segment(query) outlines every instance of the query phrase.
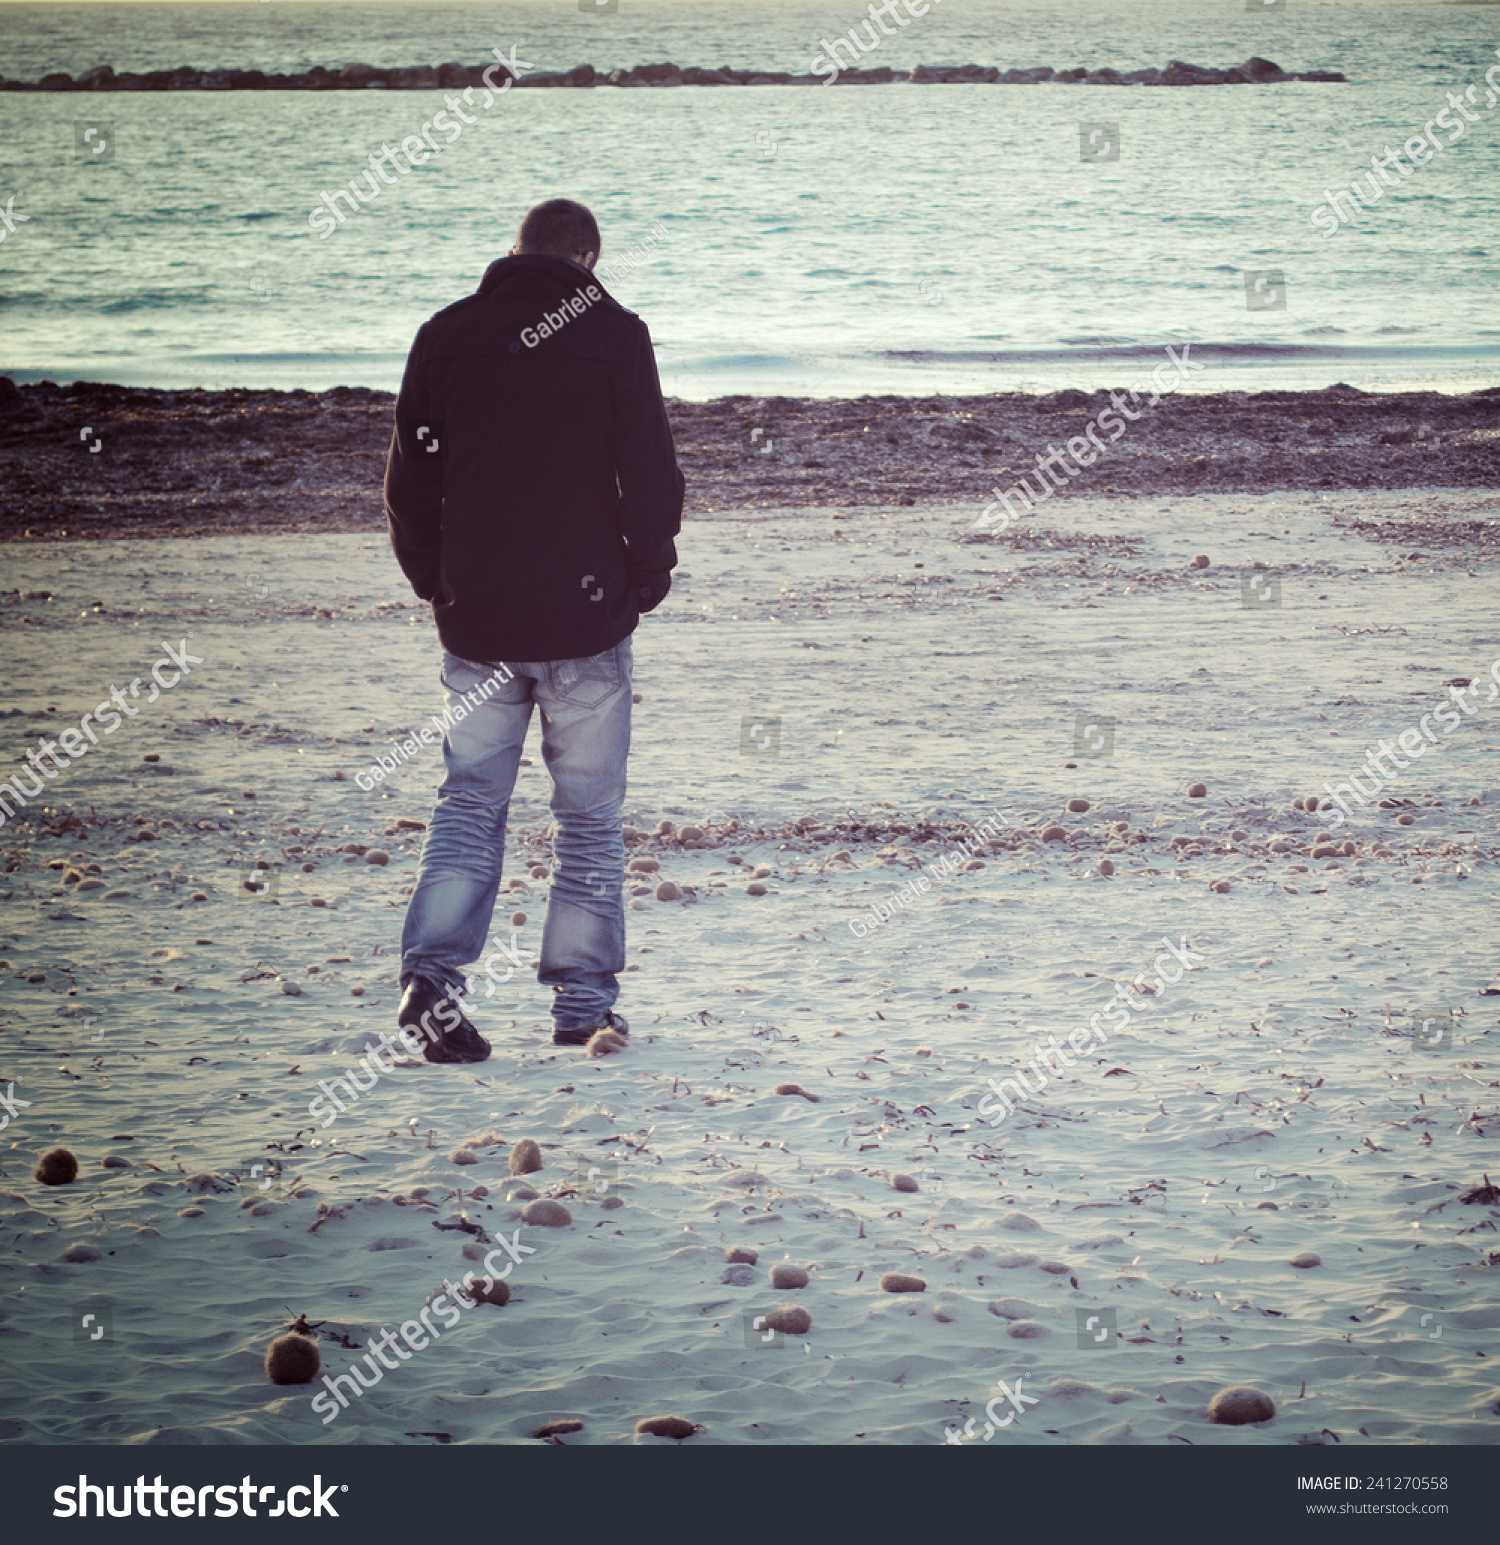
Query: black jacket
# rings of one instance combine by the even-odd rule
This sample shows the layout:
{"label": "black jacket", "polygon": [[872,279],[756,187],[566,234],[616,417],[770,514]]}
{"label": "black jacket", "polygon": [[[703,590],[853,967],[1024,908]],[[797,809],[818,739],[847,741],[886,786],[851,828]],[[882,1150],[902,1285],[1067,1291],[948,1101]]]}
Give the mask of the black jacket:
{"label": "black jacket", "polygon": [[598,654],[620,642],[669,591],[684,492],[647,326],[608,296],[599,280],[562,257],[508,256],[490,265],[477,292],[436,314],[417,332],[399,393],[385,479],[385,502],[393,550],[418,596],[432,602],[439,636],[448,651],[479,662],[566,660]]}

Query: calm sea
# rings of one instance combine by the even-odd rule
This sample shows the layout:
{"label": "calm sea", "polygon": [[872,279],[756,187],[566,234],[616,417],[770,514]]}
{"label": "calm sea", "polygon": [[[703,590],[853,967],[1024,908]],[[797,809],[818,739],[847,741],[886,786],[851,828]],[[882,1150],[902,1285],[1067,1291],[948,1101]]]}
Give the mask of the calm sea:
{"label": "calm sea", "polygon": [[[1484,76],[1500,59],[1500,7],[1219,0],[1039,4],[1029,0],[945,0],[866,57],[866,64],[964,63],[1134,68],[1178,59],[1223,66],[1259,53],[1289,69],[1341,69],[1352,84],[1166,89],[1023,86],[510,91],[419,170],[408,172],[326,239],[308,227],[321,195],[356,177],[372,152],[421,131],[442,92],[0,94],[0,207],[28,216],[0,241],[0,367],[21,379],[80,377],[150,385],[395,386],[414,328],[436,309],[471,291],[531,203],[560,193],[588,202],[605,228],[606,264],[657,224],[669,234],[610,289],[651,323],[667,391],[681,396],[923,394],[1121,384],[1186,342],[1210,364],[1197,387],[1475,388],[1500,382],[1497,165],[1500,107]],[[653,0],[584,13],[575,0],[525,4],[225,4],[0,5],[0,73],[27,80],[53,70],[239,67],[288,72],[319,64],[484,63],[496,46],[543,70],[656,62],[806,71],[819,46],[866,15],[853,0]],[[1421,129],[1471,84],[1478,87],[1463,136],[1326,239],[1309,219],[1324,196]],[[1119,159],[1084,159],[1087,127],[1099,125]]]}

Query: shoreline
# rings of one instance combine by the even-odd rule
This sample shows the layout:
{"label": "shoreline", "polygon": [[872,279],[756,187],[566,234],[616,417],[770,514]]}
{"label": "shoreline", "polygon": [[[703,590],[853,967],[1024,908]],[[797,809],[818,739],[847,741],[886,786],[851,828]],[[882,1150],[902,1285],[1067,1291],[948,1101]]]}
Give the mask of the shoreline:
{"label": "shoreline", "polygon": [[[288,531],[360,531],[384,528],[381,488],[395,396],[375,389],[173,391],[84,382],[17,386],[0,376],[0,542]],[[979,516],[984,507],[1111,405],[1111,392],[1069,389],[1048,394],[812,399],[736,396],[702,402],[667,400],[692,516],[730,510],[959,505]],[[1134,421],[1107,454],[1047,497],[1054,503],[1079,495],[1118,498],[1283,491],[1486,488],[1500,480],[1500,386],[1454,397],[1434,392],[1366,393],[1338,384],[1321,391],[1173,393]],[[1048,520],[1039,502],[1008,539],[1021,540]]]}

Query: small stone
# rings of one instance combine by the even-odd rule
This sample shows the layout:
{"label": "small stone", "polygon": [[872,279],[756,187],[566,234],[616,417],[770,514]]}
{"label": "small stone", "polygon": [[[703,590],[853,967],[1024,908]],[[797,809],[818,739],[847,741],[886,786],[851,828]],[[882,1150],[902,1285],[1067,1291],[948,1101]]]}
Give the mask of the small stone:
{"label": "small stone", "polygon": [[522,1221],[531,1226],[557,1228],[568,1226],[572,1222],[571,1213],[561,1203],[548,1199],[540,1199],[527,1203],[522,1212]]}
{"label": "small stone", "polygon": [[1027,1233],[1041,1232],[1041,1225],[1029,1215],[1016,1211],[1004,1213],[996,1226],[1008,1232]]}
{"label": "small stone", "polygon": [[641,1418],[635,1425],[635,1433],[642,1435],[653,1435],[681,1440],[691,1436],[697,1430],[695,1424],[682,1417],[673,1414]]}
{"label": "small stone", "polygon": [[954,1317],[951,1311],[942,1304],[935,1304],[932,1311],[934,1320],[944,1324],[952,1323]]}
{"label": "small stone", "polygon": [[879,1284],[880,1290],[889,1293],[911,1293],[924,1292],[927,1285],[925,1280],[919,1277],[895,1272],[887,1272],[880,1277]]}
{"label": "small stone", "polygon": [[475,1165],[479,1163],[479,1158],[473,1151],[459,1146],[449,1154],[449,1162],[461,1166]]}
{"label": "small stone", "polygon": [[510,923],[512,927],[518,928],[524,925],[527,921],[527,914],[518,911],[511,915]]}
{"label": "small stone", "polygon": [[745,887],[745,894],[752,896],[762,896],[767,894],[767,889],[765,885],[757,881],[749,884]]}
{"label": "small stone", "polygon": [[726,1285],[744,1287],[752,1285],[756,1280],[756,1274],[750,1266],[743,1264],[734,1264],[726,1267],[720,1281]]}
{"label": "small stone", "polygon": [[1039,1321],[1028,1319],[1020,1319],[1009,1322],[1006,1327],[1006,1334],[1013,1339],[1037,1339],[1050,1334],[1048,1328]]}
{"label": "small stone", "polygon": [[320,1369],[320,1353],[314,1340],[299,1333],[289,1333],[274,1339],[268,1347],[264,1361],[265,1372],[272,1383],[279,1385],[304,1385],[317,1377]]}
{"label": "small stone", "polygon": [[280,983],[280,990],[283,995],[292,996],[301,996],[303,990],[300,984],[290,979],[283,979]]}
{"label": "small stone", "polygon": [[1404,813],[1397,817],[1397,823],[1403,826],[1409,826],[1414,824],[1415,818],[1413,815]]}
{"label": "small stone", "polygon": [[1257,1204],[1257,1210],[1279,1210],[1278,1204],[1268,1201],[1262,1201]]}
{"label": "small stone", "polygon": [[655,898],[660,901],[672,901],[680,899],[682,893],[676,884],[668,880],[664,880],[656,887]]}
{"label": "small stone", "polygon": [[1207,554],[1197,554],[1192,561],[1194,567],[1201,569],[1210,566],[1210,560]]}
{"label": "small stone", "polygon": [[604,1210],[613,1210],[622,1207],[624,1204],[623,1198],[615,1194],[609,1194],[600,1201],[599,1206]]}
{"label": "small stone", "polygon": [[534,1200],[541,1194],[527,1184],[517,1184],[512,1187],[508,1194],[508,1199],[512,1201],[529,1201]]}
{"label": "small stone", "polygon": [[543,1161],[539,1145],[533,1139],[527,1138],[516,1142],[511,1151],[508,1166],[511,1174],[518,1175],[533,1173],[543,1168]]}
{"label": "small stone", "polygon": [[810,1280],[808,1272],[803,1268],[791,1264],[781,1263],[771,1268],[770,1280],[773,1287],[784,1290],[797,1289],[806,1287]]}
{"label": "small stone", "polygon": [[71,1151],[59,1146],[42,1154],[34,1170],[34,1178],[44,1185],[64,1185],[76,1180],[79,1169],[77,1158]]}
{"label": "small stone", "polygon": [[664,819],[658,823],[656,830],[656,835],[666,836],[671,835],[675,830],[675,823],[669,819]]}
{"label": "small stone", "polygon": [[705,834],[702,828],[695,825],[689,824],[682,827],[678,834],[681,841],[686,842],[698,841],[702,840]]}
{"label": "small stone", "polygon": [[498,1306],[502,1306],[509,1302],[511,1295],[510,1283],[504,1278],[487,1276],[479,1278],[465,1285],[465,1291],[476,1300]]}
{"label": "small stone", "polygon": [[771,1329],[787,1335],[804,1335],[811,1329],[812,1319],[810,1313],[800,1306],[791,1305],[780,1308],[767,1315],[764,1323]]}
{"label": "small stone", "polygon": [[1066,808],[1069,813],[1086,813],[1090,808],[1090,802],[1084,798],[1073,798],[1068,800]]}
{"label": "small stone", "polygon": [[576,1419],[562,1419],[545,1423],[540,1426],[531,1433],[532,1438],[545,1439],[584,1430],[584,1421]]}
{"label": "small stone", "polygon": [[100,1260],[104,1253],[95,1247],[84,1242],[76,1242],[67,1249],[62,1256],[64,1260],[71,1263],[85,1263]]}
{"label": "small stone", "polygon": [[106,1169],[127,1169],[133,1167],[131,1161],[121,1155],[109,1154],[101,1162],[102,1167]]}
{"label": "small stone", "polygon": [[1291,1258],[1289,1264],[1300,1269],[1309,1269],[1321,1265],[1321,1258],[1316,1252],[1304,1251]]}
{"label": "small stone", "polygon": [[1270,1397],[1257,1389],[1236,1386],[1223,1388],[1213,1396],[1208,1406],[1209,1419],[1213,1424],[1242,1425],[1270,1420],[1276,1413],[1276,1407]]}
{"label": "small stone", "polygon": [[810,1093],[795,1083],[783,1083],[775,1086],[774,1094],[788,1096],[800,1096],[814,1103],[819,1103],[821,1097]]}
{"label": "small stone", "polygon": [[1107,877],[1113,875],[1115,868],[1114,862],[1106,858],[1101,860],[1098,865],[1098,872],[1102,875]]}
{"label": "small stone", "polygon": [[1231,890],[1231,885],[1229,881],[1225,880],[1215,881],[1210,883],[1209,888],[1211,892],[1219,894],[1229,894]]}
{"label": "small stone", "polygon": [[1206,797],[1207,793],[1207,789],[1205,784],[1201,782],[1195,782],[1189,786],[1187,793],[1187,797],[1197,799]]}
{"label": "small stone", "polygon": [[1051,824],[1044,828],[1041,839],[1045,842],[1063,841],[1067,840],[1067,832],[1061,825]]}
{"label": "small stone", "polygon": [[206,1214],[204,1208],[193,1206],[189,1206],[179,1210],[177,1214],[181,1218],[193,1218],[205,1216]]}
{"label": "small stone", "polygon": [[379,849],[371,848],[364,855],[367,864],[379,866],[388,865],[390,856],[388,852]]}
{"label": "small stone", "polygon": [[627,866],[627,871],[648,874],[658,872],[661,864],[654,858],[640,857],[631,860]]}
{"label": "small stone", "polygon": [[906,1174],[896,1174],[892,1180],[892,1188],[899,1192],[914,1193],[919,1191],[919,1185],[915,1178]]}
{"label": "small stone", "polygon": [[740,1246],[733,1246],[726,1249],[725,1256],[726,1261],[744,1263],[754,1266],[758,1261],[758,1252],[752,1248]]}
{"label": "small stone", "polygon": [[397,830],[421,831],[426,829],[426,823],[419,819],[402,817],[396,820],[394,824]]}

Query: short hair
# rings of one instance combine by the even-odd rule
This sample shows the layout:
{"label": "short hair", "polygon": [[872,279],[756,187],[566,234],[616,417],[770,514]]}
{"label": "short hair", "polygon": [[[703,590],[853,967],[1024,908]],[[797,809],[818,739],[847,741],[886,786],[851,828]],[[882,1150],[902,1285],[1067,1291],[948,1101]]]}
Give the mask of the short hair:
{"label": "short hair", "polygon": [[526,213],[518,232],[516,251],[521,254],[543,254],[572,258],[575,253],[601,252],[600,231],[591,212],[581,204],[565,198],[555,198],[539,204]]}

